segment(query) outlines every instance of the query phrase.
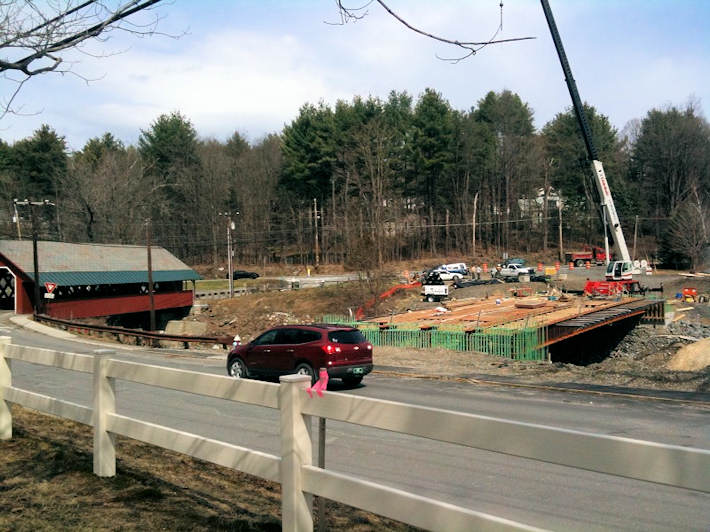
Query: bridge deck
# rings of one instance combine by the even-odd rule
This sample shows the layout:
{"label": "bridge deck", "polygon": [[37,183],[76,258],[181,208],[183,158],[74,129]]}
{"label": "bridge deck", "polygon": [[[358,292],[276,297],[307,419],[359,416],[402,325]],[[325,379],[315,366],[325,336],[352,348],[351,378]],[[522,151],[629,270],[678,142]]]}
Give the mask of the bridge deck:
{"label": "bridge deck", "polygon": [[619,305],[592,312],[559,322],[548,325],[546,346],[550,345],[609,324],[634,317],[647,315],[652,319],[658,319],[662,314],[664,302],[659,300],[631,299]]}
{"label": "bridge deck", "polygon": [[513,328],[534,327],[550,327],[560,325],[565,331],[588,328],[593,328],[597,324],[646,313],[651,308],[655,317],[659,312],[657,306],[661,305],[660,314],[662,318],[662,301],[650,300],[643,298],[623,298],[619,300],[592,300],[582,297],[571,296],[563,300],[549,301],[543,298],[527,297],[523,298],[473,299],[447,302],[435,308],[373,318],[367,321],[377,323],[382,327],[409,325],[424,329],[441,328],[462,328],[467,331],[473,331],[498,326]]}

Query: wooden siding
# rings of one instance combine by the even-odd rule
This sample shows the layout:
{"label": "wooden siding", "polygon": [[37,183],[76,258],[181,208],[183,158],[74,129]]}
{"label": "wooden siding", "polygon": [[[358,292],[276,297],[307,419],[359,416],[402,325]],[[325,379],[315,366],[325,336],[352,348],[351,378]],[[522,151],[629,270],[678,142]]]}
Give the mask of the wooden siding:
{"label": "wooden siding", "polygon": [[[143,312],[150,311],[150,300],[148,295],[138,295],[136,296],[125,296],[52,302],[47,305],[47,314],[53,317],[67,319],[93,317]],[[191,290],[179,292],[154,294],[155,310],[193,306],[193,294]]]}

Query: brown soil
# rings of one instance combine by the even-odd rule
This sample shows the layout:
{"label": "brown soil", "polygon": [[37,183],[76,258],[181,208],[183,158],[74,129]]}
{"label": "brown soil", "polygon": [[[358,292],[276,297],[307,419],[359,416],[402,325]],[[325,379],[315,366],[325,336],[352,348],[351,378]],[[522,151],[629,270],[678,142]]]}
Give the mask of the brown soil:
{"label": "brown soil", "polygon": [[710,366],[710,338],[706,338],[680,348],[667,365],[668,369],[679,371],[698,371]]}
{"label": "brown soil", "polygon": [[[27,531],[48,530],[150,530],[205,531],[221,530],[250,531],[280,531],[280,485],[182,455],[124,438],[118,438],[117,475],[112,478],[99,478],[92,473],[92,435],[90,427],[13,406],[13,439],[0,442],[0,530]],[[328,501],[326,505],[326,529],[359,531],[408,530],[412,528],[363,511]]]}

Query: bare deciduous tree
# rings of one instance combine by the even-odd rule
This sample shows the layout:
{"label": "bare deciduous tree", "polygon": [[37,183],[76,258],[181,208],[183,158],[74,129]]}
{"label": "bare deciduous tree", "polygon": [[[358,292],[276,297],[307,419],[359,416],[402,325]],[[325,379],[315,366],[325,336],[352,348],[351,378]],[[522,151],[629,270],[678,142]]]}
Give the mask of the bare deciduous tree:
{"label": "bare deciduous tree", "polygon": [[691,269],[696,270],[702,265],[702,259],[704,251],[710,244],[710,229],[708,221],[710,217],[710,206],[706,197],[694,186],[685,201],[681,203],[676,209],[670,223],[670,248],[681,256],[689,257]]}
{"label": "bare deciduous tree", "polygon": [[143,196],[142,185],[144,177],[144,167],[136,148],[130,147],[126,149],[106,150],[97,160],[93,161],[80,153],[73,156],[70,162],[67,174],[60,184],[60,193],[62,197],[62,209],[72,215],[64,230],[63,238],[70,241],[109,242],[132,243],[140,240],[143,236],[142,227],[136,227],[135,220],[143,220],[146,215],[145,203],[137,200]]}
{"label": "bare deciduous tree", "polygon": [[503,1],[500,2],[500,22],[498,27],[493,35],[490,39],[483,41],[465,41],[443,37],[426,31],[416,27],[399,15],[382,0],[371,0],[363,5],[356,7],[347,7],[342,0],[336,0],[337,5],[340,17],[338,24],[342,24],[363,19],[367,14],[367,7],[373,3],[377,3],[391,16],[407,28],[412,31],[433,40],[456,47],[464,51],[461,56],[446,58],[438,57],[442,60],[457,63],[474,55],[483,48],[492,44],[498,44],[533,39],[535,37],[521,37],[506,39],[496,39],[503,27]]}
{"label": "bare deciduous tree", "polygon": [[146,22],[138,22],[135,17],[137,13],[146,11],[163,0],[47,0],[39,2],[31,0],[0,0],[0,73],[13,89],[2,95],[0,118],[12,110],[12,104],[25,82],[35,76],[48,73],[71,73],[71,63],[65,58],[68,51],[81,48],[82,43],[92,40],[105,40],[110,31],[122,31],[140,35],[151,35],[155,33],[159,19],[157,15]]}

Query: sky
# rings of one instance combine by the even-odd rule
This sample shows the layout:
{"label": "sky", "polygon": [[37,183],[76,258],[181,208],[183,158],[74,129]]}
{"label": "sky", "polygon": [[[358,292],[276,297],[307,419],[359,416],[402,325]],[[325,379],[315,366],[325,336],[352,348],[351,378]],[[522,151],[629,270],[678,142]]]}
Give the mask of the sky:
{"label": "sky", "polygon": [[[436,58],[457,56],[460,51],[411,32],[374,3],[368,6],[366,18],[342,26],[334,0],[174,0],[157,6],[160,35],[142,38],[114,32],[106,42],[90,44],[88,52],[71,55],[73,74],[50,74],[32,78],[23,88],[15,103],[23,115],[8,115],[0,120],[0,138],[10,143],[29,136],[45,122],[66,139],[69,150],[80,150],[88,139],[109,132],[129,145],[162,114],[179,111],[192,122],[200,137],[225,140],[236,130],[253,142],[290,124],[304,103],[333,103],[358,95],[385,98],[391,90],[406,91],[415,97],[433,87],[458,110],[470,110],[489,91],[515,91],[533,110],[537,129],[572,105],[559,62],[538,0],[504,0],[501,39],[532,36],[536,39],[489,46],[457,65]],[[599,110],[621,131],[630,119],[643,118],[650,109],[698,102],[707,118],[710,103],[710,0],[549,0],[582,98]],[[387,4],[410,23],[426,31],[452,39],[486,41],[500,23],[500,0],[387,0]],[[0,81],[0,96],[6,100],[11,86]],[[345,5],[360,6],[367,0],[345,0]]]}

